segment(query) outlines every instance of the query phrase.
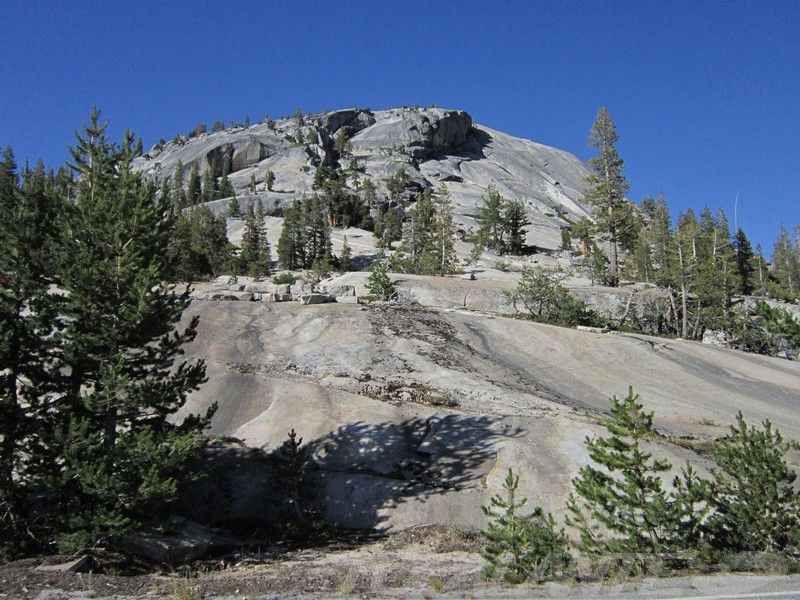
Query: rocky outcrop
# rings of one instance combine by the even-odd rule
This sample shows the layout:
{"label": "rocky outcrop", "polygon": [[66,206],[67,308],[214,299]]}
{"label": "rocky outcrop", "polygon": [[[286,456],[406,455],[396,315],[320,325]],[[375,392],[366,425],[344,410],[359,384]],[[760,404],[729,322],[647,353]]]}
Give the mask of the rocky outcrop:
{"label": "rocky outcrop", "polygon": [[[379,203],[388,199],[387,180],[402,171],[406,174],[405,204],[412,203],[424,189],[433,190],[444,184],[450,192],[459,229],[466,233],[477,228],[475,216],[489,185],[494,185],[503,196],[522,201],[531,222],[527,242],[540,248],[556,249],[559,245],[561,228],[588,216],[582,197],[588,170],[576,157],[566,152],[510,136],[475,123],[470,115],[464,111],[435,108],[403,108],[381,111],[350,109],[311,115],[300,125],[292,118],[200,135],[191,139],[182,138],[152,149],[134,165],[155,180],[171,179],[179,160],[183,165],[185,182],[193,162],[203,171],[210,164],[216,164],[220,172],[227,163],[231,183],[238,197],[262,200],[269,214],[279,214],[282,207],[305,194],[315,193],[312,187],[315,169],[322,166],[345,170],[352,191],[356,193],[351,166],[357,169],[360,182],[370,178],[376,186]],[[263,181],[270,170],[275,176],[273,190],[266,190]],[[334,142],[341,134],[350,142],[346,149],[338,149]],[[257,181],[255,193],[250,191],[252,177]]]}
{"label": "rocky outcrop", "polygon": [[390,111],[372,126],[352,138],[353,151],[356,156],[371,156],[376,148],[387,149],[407,155],[416,160],[454,153],[461,146],[465,143],[472,127],[472,118],[466,112],[435,109],[423,111],[402,109]]}

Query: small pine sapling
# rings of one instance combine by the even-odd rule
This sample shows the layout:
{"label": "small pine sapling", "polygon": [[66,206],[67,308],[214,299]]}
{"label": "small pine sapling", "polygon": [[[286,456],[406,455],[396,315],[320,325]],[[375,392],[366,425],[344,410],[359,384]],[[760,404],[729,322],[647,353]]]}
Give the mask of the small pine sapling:
{"label": "small pine sapling", "polygon": [[554,518],[537,506],[530,515],[521,516],[518,511],[528,502],[526,497],[518,501],[516,495],[519,484],[519,478],[510,467],[503,485],[504,495],[497,494],[491,498],[489,506],[482,507],[484,514],[494,519],[482,533],[488,544],[481,553],[487,564],[483,571],[486,578],[492,578],[501,571],[505,580],[510,583],[521,583],[525,581],[541,582],[548,577],[562,573],[572,562],[568,549],[568,540],[563,530],[557,530]]}
{"label": "small pine sapling", "polygon": [[389,299],[393,292],[393,285],[387,273],[387,266],[385,261],[376,261],[372,267],[372,271],[368,279],[366,286],[367,290],[372,298],[381,301],[385,301]]}

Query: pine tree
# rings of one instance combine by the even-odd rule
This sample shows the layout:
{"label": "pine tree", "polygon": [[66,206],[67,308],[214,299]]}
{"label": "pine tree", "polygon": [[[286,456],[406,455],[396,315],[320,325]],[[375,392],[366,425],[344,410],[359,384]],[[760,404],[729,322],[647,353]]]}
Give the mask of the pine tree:
{"label": "pine tree", "polygon": [[618,285],[619,277],[619,269],[618,246],[627,242],[633,232],[633,205],[625,197],[629,187],[624,175],[624,164],[617,151],[615,145],[619,138],[616,132],[616,127],[605,107],[599,109],[589,137],[588,145],[598,149],[598,156],[589,160],[589,166],[593,172],[586,180],[589,186],[584,197],[594,208],[594,215],[598,230],[607,235],[610,247],[609,258],[609,282],[612,287]]}
{"label": "pine tree", "polygon": [[736,267],[739,280],[739,292],[744,295],[751,295],[754,290],[754,286],[755,256],[753,252],[751,244],[744,231],[740,228],[735,235],[736,263]]}
{"label": "pine tree", "polygon": [[167,252],[168,262],[171,266],[170,280],[180,282],[197,281],[221,275],[231,267],[233,247],[227,237],[226,219],[222,216],[216,217],[206,205],[199,205],[178,216]]}
{"label": "pine tree", "polygon": [[260,276],[267,276],[271,273],[272,265],[271,246],[267,234],[267,229],[265,223],[265,213],[263,203],[259,198],[255,205],[255,210],[256,226],[258,227],[259,239],[259,246],[258,259],[256,265],[256,270]]}
{"label": "pine tree", "polygon": [[313,506],[316,496],[313,477],[313,463],[306,448],[302,445],[304,440],[298,437],[293,428],[276,455],[276,469],[278,476],[276,482],[277,490],[285,507],[288,519],[296,528],[305,529],[312,525],[308,520],[313,517]]}
{"label": "pine tree", "polygon": [[377,261],[372,265],[372,269],[367,281],[366,288],[370,296],[379,301],[385,301],[390,298],[394,290],[393,285],[388,275],[386,261]]}
{"label": "pine tree", "polygon": [[61,378],[58,347],[58,329],[63,326],[61,316],[64,297],[51,290],[51,285],[60,283],[53,277],[52,266],[59,237],[60,211],[42,167],[33,172],[25,172],[21,187],[12,150],[7,147],[0,157],[0,558],[7,557],[33,541],[38,532],[37,519],[31,519],[25,505],[26,498],[41,491],[58,462],[51,427],[42,427],[48,420],[51,402],[58,398]]}
{"label": "pine tree", "polygon": [[673,502],[663,489],[660,474],[669,471],[671,466],[667,460],[652,459],[652,454],[644,450],[643,444],[655,435],[653,427],[653,413],[646,413],[632,389],[623,400],[612,397],[611,415],[605,424],[610,436],[585,439],[592,462],[601,468],[589,465],[581,469],[579,475],[573,480],[574,494],[570,494],[567,507],[571,514],[568,524],[575,526],[580,533],[579,547],[591,555],[614,553],[656,553],[673,550],[678,534],[676,528],[679,520],[674,513]]}
{"label": "pine tree", "polygon": [[183,163],[179,160],[173,172],[172,189],[171,200],[174,212],[176,213],[189,205],[186,192],[184,189],[183,168]]}
{"label": "pine tree", "polygon": [[681,307],[680,311],[681,319],[680,336],[685,339],[690,337],[689,321],[690,317],[690,297],[697,282],[699,270],[699,262],[698,241],[700,234],[700,226],[693,211],[690,207],[686,212],[679,215],[678,221],[675,232],[675,252],[677,256],[676,265],[676,281],[680,291]]}
{"label": "pine tree", "polygon": [[201,202],[206,203],[215,200],[219,198],[219,193],[216,175],[216,165],[209,163],[203,175],[202,183]]}
{"label": "pine tree", "polygon": [[187,186],[186,199],[186,204],[189,206],[193,206],[201,202],[202,194],[201,183],[198,164],[194,162],[191,167]]}
{"label": "pine tree", "polygon": [[451,198],[446,186],[442,183],[434,197],[434,218],[433,229],[429,245],[429,251],[434,258],[434,273],[442,275],[454,272],[456,263],[456,258],[454,246],[455,240],[455,226]]}
{"label": "pine tree", "polygon": [[513,199],[508,201],[505,205],[503,213],[503,227],[505,234],[505,246],[508,253],[515,254],[521,254],[525,245],[525,238],[526,234],[525,227],[530,224],[525,211],[523,203],[517,199]]}
{"label": "pine tree", "polygon": [[259,257],[259,229],[256,221],[254,204],[254,200],[249,200],[244,213],[244,229],[242,239],[240,255],[240,265],[239,272],[247,274],[252,274]]}
{"label": "pine tree", "polygon": [[568,540],[563,530],[557,531],[553,516],[545,513],[537,506],[531,514],[523,516],[518,512],[527,504],[527,497],[517,501],[516,495],[519,484],[519,479],[510,468],[503,484],[504,497],[497,493],[490,500],[490,505],[481,507],[485,515],[494,518],[482,533],[488,544],[481,553],[488,563],[483,572],[488,579],[494,577],[499,569],[508,583],[521,583],[525,581],[541,582],[549,576],[558,575],[572,560],[568,552]]}
{"label": "pine tree", "polygon": [[404,168],[402,168],[397,172],[395,173],[386,180],[386,187],[388,192],[390,208],[392,206],[397,207],[403,205],[403,194],[405,191],[408,180],[408,175]]}
{"label": "pine tree", "polygon": [[720,208],[715,215],[706,206],[701,213],[696,245],[696,258],[694,265],[696,270],[693,290],[694,300],[694,322],[691,328],[691,337],[700,337],[705,329],[730,331],[732,324],[732,299],[738,288],[738,277],[736,269],[736,252],[732,242],[726,215]]}
{"label": "pine tree", "polygon": [[219,198],[235,198],[236,196],[234,189],[229,180],[228,175],[229,173],[228,162],[227,159],[224,163],[217,196]]}
{"label": "pine tree", "polygon": [[435,219],[435,209],[432,197],[429,190],[425,189],[417,199],[413,208],[408,211],[405,223],[403,225],[403,235],[398,251],[392,258],[392,267],[395,272],[424,273],[423,262],[426,249],[430,248],[432,232]]}
{"label": "pine tree", "polygon": [[754,260],[754,269],[757,282],[755,292],[760,296],[766,296],[768,293],[769,276],[768,267],[769,266],[764,256],[762,245],[757,244]]}
{"label": "pine tree", "polygon": [[800,248],[793,242],[789,233],[784,224],[781,223],[779,234],[775,241],[771,263],[772,267],[772,273],[776,281],[773,292],[777,296],[792,300],[796,299],[800,290]]}
{"label": "pine tree", "polygon": [[282,227],[277,246],[278,262],[281,269],[295,269],[304,267],[306,259],[305,253],[306,247],[306,238],[302,207],[302,203],[296,203],[284,209]]}
{"label": "pine tree", "polygon": [[476,219],[480,226],[476,234],[480,245],[499,254],[503,254],[505,250],[503,211],[504,200],[494,185],[490,184],[487,188],[488,197],[484,199],[483,203],[479,208],[479,213]]}
{"label": "pine tree", "polygon": [[529,318],[537,321],[569,325],[592,324],[593,317],[584,301],[571,296],[567,288],[561,283],[567,275],[559,268],[537,266],[535,267],[523,267],[520,280],[516,289],[513,293],[506,292],[506,296],[511,300],[516,310],[519,303]]}
{"label": "pine tree", "polygon": [[241,213],[239,205],[239,200],[233,195],[228,202],[228,207],[226,213],[227,217],[232,219],[241,217]]}
{"label": "pine tree", "polygon": [[709,543],[714,549],[724,552],[760,551],[787,553],[796,558],[800,557],[800,496],[795,489],[796,472],[787,464],[786,454],[799,448],[796,442],[787,442],[768,420],[763,423],[763,429],[748,427],[740,411],[737,415],[737,425],[731,426],[729,434],[713,443],[711,450],[716,466],[711,471],[712,479],[706,499],[712,509],[706,527]]}
{"label": "pine tree", "polygon": [[342,247],[341,255],[339,261],[339,270],[342,272],[349,272],[353,270],[352,267],[351,249],[348,243],[346,235],[344,237]]}
{"label": "pine tree", "polygon": [[663,194],[659,194],[650,207],[643,202],[643,210],[649,218],[648,229],[650,246],[652,250],[653,272],[653,282],[662,287],[669,287],[674,285],[676,266],[674,245],[675,241],[671,225],[671,219],[669,209]]}
{"label": "pine tree", "polygon": [[158,202],[163,203],[169,205],[171,204],[171,187],[168,179],[165,176],[162,180],[161,185],[158,196]]}
{"label": "pine tree", "polygon": [[381,238],[382,246],[391,250],[393,242],[402,240],[402,225],[403,221],[398,210],[389,207],[383,215],[383,230]]}
{"label": "pine tree", "polygon": [[305,257],[304,268],[309,268],[317,261],[324,260],[332,255],[332,248],[330,232],[329,208],[324,198],[316,194],[309,199],[305,198],[303,204],[303,223],[305,230]]}
{"label": "pine tree", "polygon": [[127,529],[165,507],[175,497],[186,461],[202,448],[200,433],[208,419],[189,415],[177,423],[167,418],[181,409],[189,394],[204,381],[205,365],[201,362],[177,362],[182,345],[196,336],[197,317],[184,330],[175,329],[189,301],[188,290],[182,294],[170,290],[166,283],[169,267],[165,260],[174,223],[167,208],[153,202],[154,191],[131,166],[135,154],[132,135],[127,131],[120,146],[108,144],[96,110],[71,151],[74,169],[79,173],[77,198],[68,219],[64,260],[59,264],[66,296],[62,370],[68,380],[56,430],[64,448],[61,496],[63,513],[71,515],[63,524],[61,543],[73,547],[105,535]]}

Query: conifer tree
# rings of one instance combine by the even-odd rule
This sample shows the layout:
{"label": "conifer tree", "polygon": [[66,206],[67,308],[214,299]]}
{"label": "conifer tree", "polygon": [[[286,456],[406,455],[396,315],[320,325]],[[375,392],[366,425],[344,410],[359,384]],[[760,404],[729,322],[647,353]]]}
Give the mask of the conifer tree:
{"label": "conifer tree", "polygon": [[744,231],[740,227],[736,233],[735,237],[736,261],[736,267],[739,279],[739,293],[746,295],[751,295],[754,290],[754,286],[755,256],[753,252],[751,244]]}
{"label": "conifer tree", "polygon": [[[417,199],[413,208],[408,211],[405,223],[403,225],[403,236],[397,253],[392,258],[392,268],[396,271],[412,273],[424,273],[423,263],[425,259],[426,250],[430,250],[430,245],[435,217],[435,210],[432,197],[429,190],[425,189]],[[435,262],[428,257],[429,262]]]}
{"label": "conifer tree", "polygon": [[373,298],[380,301],[384,301],[389,300],[394,290],[394,287],[388,275],[387,265],[385,261],[377,261],[373,263],[370,275],[367,280],[366,289]]}
{"label": "conifer tree", "polygon": [[757,244],[754,260],[754,270],[757,282],[755,292],[760,296],[766,296],[768,293],[769,280],[768,263],[764,257],[764,253],[761,244]]}
{"label": "conifer tree", "polygon": [[276,455],[276,470],[278,475],[276,483],[277,490],[285,507],[286,516],[290,523],[302,533],[313,524],[308,521],[314,517],[314,501],[316,495],[313,476],[314,465],[306,447],[303,446],[303,439],[298,437],[293,428]]}
{"label": "conifer tree", "polygon": [[172,189],[171,202],[175,213],[188,206],[187,194],[184,189],[183,168],[183,163],[179,160],[173,172]]}
{"label": "conifer tree", "polygon": [[749,427],[739,411],[736,425],[731,425],[729,434],[713,443],[711,451],[716,467],[711,470],[712,478],[706,499],[711,509],[706,528],[709,543],[713,548],[725,552],[760,551],[787,553],[796,559],[800,557],[800,496],[795,489],[796,472],[787,464],[787,454],[798,449],[798,443],[785,441],[778,430],[774,430],[768,420],[763,423],[763,429]]}
{"label": "conifer tree", "polygon": [[700,234],[700,227],[693,210],[689,208],[686,212],[679,215],[678,221],[675,233],[675,251],[677,256],[676,265],[676,281],[680,291],[681,307],[681,319],[680,336],[684,338],[690,338],[689,322],[690,318],[690,296],[697,282],[699,267],[698,239]]}
{"label": "conifer tree", "polygon": [[241,214],[238,197],[237,199],[235,195],[230,198],[228,203],[228,207],[226,212],[226,216],[233,219],[241,217]]}
{"label": "conifer tree", "polygon": [[235,198],[236,196],[234,189],[229,180],[228,176],[229,172],[227,159],[224,163],[217,196],[219,198]]}
{"label": "conifer tree", "polygon": [[505,247],[507,251],[512,254],[521,254],[525,245],[525,237],[526,233],[525,228],[530,223],[525,212],[523,203],[517,199],[512,199],[505,204],[503,214],[503,226],[505,234]]}
{"label": "conifer tree", "polygon": [[521,583],[525,581],[541,582],[549,576],[557,575],[572,562],[568,550],[568,540],[563,530],[557,530],[553,517],[537,506],[530,515],[523,515],[519,512],[527,503],[527,497],[518,501],[516,495],[520,479],[510,468],[502,486],[506,497],[496,493],[490,500],[490,505],[482,507],[484,514],[493,519],[482,533],[488,544],[481,553],[488,564],[483,571],[486,578],[493,578],[499,569],[508,583]]}
{"label": "conifer tree", "polygon": [[215,200],[219,197],[219,193],[216,175],[216,165],[209,163],[203,175],[202,182],[201,202],[205,203]]}
{"label": "conifer tree", "polygon": [[168,249],[168,262],[171,266],[169,278],[173,281],[197,281],[220,275],[231,267],[233,247],[227,237],[226,219],[222,216],[216,217],[206,205],[199,205],[178,216]]}
{"label": "conifer tree", "polygon": [[591,555],[611,553],[658,553],[674,549],[678,524],[670,497],[663,489],[660,475],[670,470],[671,466],[667,460],[653,459],[652,454],[645,451],[643,444],[654,436],[653,413],[645,412],[638,396],[631,389],[623,400],[612,397],[611,417],[605,423],[610,437],[587,438],[586,442],[592,462],[600,468],[590,465],[583,468],[573,482],[575,492],[569,496],[567,507],[571,514],[568,524],[575,526],[580,533],[579,547]]}
{"label": "conifer tree", "polygon": [[476,219],[480,226],[477,232],[478,243],[484,247],[499,254],[505,253],[505,242],[504,238],[505,230],[503,226],[503,206],[504,200],[494,185],[490,184],[487,188],[488,197],[483,202],[479,209],[479,213]]}
{"label": "conifer tree", "polygon": [[315,261],[322,260],[332,255],[332,249],[330,231],[329,208],[324,198],[316,194],[310,198],[305,198],[303,204],[303,216],[305,232],[305,259],[304,268],[310,268]]}
{"label": "conifer tree", "polygon": [[73,168],[79,173],[77,198],[68,219],[63,261],[59,265],[66,294],[62,355],[67,384],[56,427],[64,453],[60,489],[64,519],[61,540],[66,547],[78,545],[134,526],[141,518],[152,516],[175,498],[186,461],[195,456],[202,446],[200,434],[208,419],[190,415],[177,423],[168,419],[184,405],[188,395],[204,381],[205,365],[201,362],[177,362],[182,345],[196,336],[197,317],[184,329],[175,329],[189,301],[188,290],[182,294],[170,290],[166,282],[169,266],[165,259],[174,224],[168,208],[153,201],[154,191],[131,166],[136,155],[132,133],[126,132],[119,147],[106,142],[104,124],[99,124],[99,111],[95,110],[72,151]]}
{"label": "conifer tree", "polygon": [[339,270],[342,272],[348,272],[352,271],[352,261],[351,254],[352,252],[347,240],[347,236],[344,236],[342,247],[341,255],[339,261]]}
{"label": "conifer tree", "polygon": [[240,259],[240,271],[255,277],[269,275],[271,264],[271,252],[264,225],[264,213],[261,201],[255,202],[250,199],[245,212],[245,222]]}
{"label": "conifer tree", "polygon": [[772,273],[776,281],[773,289],[776,296],[792,300],[796,299],[800,290],[800,248],[792,239],[785,225],[781,223],[779,234],[775,241],[771,263],[772,267]]}
{"label": "conifer tree", "polygon": [[587,178],[588,188],[585,195],[586,200],[595,208],[594,215],[598,230],[607,236],[610,248],[609,257],[609,282],[612,287],[618,285],[619,277],[619,267],[618,246],[630,240],[633,232],[633,205],[624,197],[630,187],[624,175],[624,164],[618,153],[615,145],[619,139],[617,134],[615,125],[605,107],[599,109],[588,140],[588,145],[598,149],[598,156],[590,159],[588,164],[593,173]]}
{"label": "conifer tree", "polygon": [[165,176],[162,180],[161,185],[158,196],[158,200],[160,203],[171,204],[171,187],[168,179]]}
{"label": "conifer tree", "polygon": [[38,529],[24,506],[26,497],[39,492],[56,466],[57,456],[51,428],[41,426],[48,421],[52,399],[58,398],[61,379],[58,346],[58,330],[63,324],[61,317],[63,297],[52,290],[51,285],[59,283],[52,270],[59,233],[60,211],[43,169],[25,173],[21,187],[12,149],[6,148],[0,157],[0,558],[7,557],[33,541]]}
{"label": "conifer tree", "polygon": [[394,242],[402,239],[402,218],[397,210],[389,207],[383,215],[383,224],[381,240],[382,246],[391,250]]}
{"label": "conifer tree", "polygon": [[283,214],[283,223],[277,246],[278,262],[281,269],[295,269],[304,267],[306,258],[305,254],[306,244],[306,239],[302,207],[301,203],[296,203],[285,208]]}
{"label": "conifer tree", "polygon": [[448,274],[454,272],[456,263],[456,258],[454,246],[455,240],[455,226],[451,198],[446,186],[442,183],[434,197],[434,217],[433,230],[430,241],[430,251],[434,258],[434,272],[438,274]]}
{"label": "conifer tree", "polygon": [[201,181],[199,173],[199,166],[195,161],[190,170],[186,194],[186,204],[189,206],[193,206],[201,202],[202,194]]}

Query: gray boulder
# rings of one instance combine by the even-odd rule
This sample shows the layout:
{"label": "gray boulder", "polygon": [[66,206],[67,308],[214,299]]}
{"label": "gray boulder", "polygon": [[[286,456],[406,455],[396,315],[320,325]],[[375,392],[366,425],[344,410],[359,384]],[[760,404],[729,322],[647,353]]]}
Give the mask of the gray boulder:
{"label": "gray boulder", "polygon": [[175,566],[187,563],[203,557],[212,549],[232,548],[241,545],[237,540],[221,536],[210,529],[195,522],[178,519],[174,522],[176,529],[174,533],[170,534],[143,531],[121,536],[116,543],[116,549],[126,554],[141,557],[155,563],[166,564]]}
{"label": "gray boulder", "polygon": [[331,301],[330,297],[324,294],[314,293],[302,295],[301,298],[301,302],[305,305],[311,305],[322,304],[327,303]]}

